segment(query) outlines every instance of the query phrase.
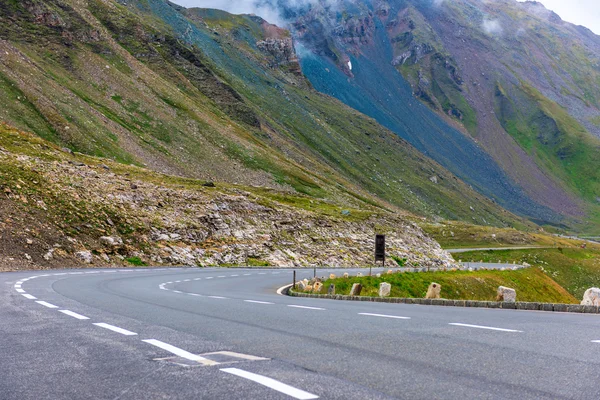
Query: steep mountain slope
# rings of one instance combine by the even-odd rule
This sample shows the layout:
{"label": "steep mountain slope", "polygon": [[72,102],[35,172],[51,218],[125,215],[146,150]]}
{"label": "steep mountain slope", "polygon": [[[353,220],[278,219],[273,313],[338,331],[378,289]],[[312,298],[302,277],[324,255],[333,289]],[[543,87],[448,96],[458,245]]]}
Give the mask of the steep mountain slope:
{"label": "steep mountain slope", "polygon": [[537,219],[549,208],[558,214],[577,215],[587,211],[598,223],[599,183],[600,140],[593,136],[598,134],[598,96],[600,39],[584,28],[565,23],[538,3],[509,0],[486,1],[480,0],[435,1],[423,0],[391,0],[355,1],[305,1],[301,7],[285,1],[276,2],[300,44],[303,70],[314,86],[373,117],[485,194],[495,198],[506,207]]}
{"label": "steep mountain slope", "polygon": [[109,0],[32,0],[0,3],[0,119],[72,150],[145,166],[158,171],[192,177],[292,190],[351,207],[403,209],[420,215],[464,220],[481,224],[518,225],[524,222],[485,198],[373,120],[312,89],[300,70],[289,33],[252,16],[235,16],[211,10],[186,10],[162,0],[116,2]]}

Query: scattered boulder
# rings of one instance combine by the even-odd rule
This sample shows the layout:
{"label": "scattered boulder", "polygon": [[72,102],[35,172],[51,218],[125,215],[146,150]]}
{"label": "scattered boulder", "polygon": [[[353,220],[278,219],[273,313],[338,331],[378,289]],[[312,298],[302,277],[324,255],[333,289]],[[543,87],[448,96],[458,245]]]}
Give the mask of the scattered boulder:
{"label": "scattered boulder", "polygon": [[313,287],[313,291],[316,292],[320,292],[323,286],[324,285],[320,282],[318,281],[314,283]]}
{"label": "scattered boulder", "polygon": [[390,268],[387,272],[388,276],[389,275],[393,274],[393,272]]}
{"label": "scattered boulder", "polygon": [[75,258],[87,264],[91,264],[93,259],[92,257],[92,253],[91,252],[86,250],[87,251],[80,251],[75,253]]}
{"label": "scattered boulder", "polygon": [[348,273],[344,273],[343,276],[345,278],[349,278],[349,274]]}
{"label": "scattered boulder", "polygon": [[390,295],[391,291],[391,284],[385,282],[381,282],[379,286],[379,293],[378,293],[380,297],[386,297]]}
{"label": "scattered boulder", "polygon": [[358,277],[362,277],[364,275],[360,272],[358,272],[356,276]]}
{"label": "scattered boulder", "polygon": [[49,261],[53,259],[54,257],[54,253],[55,249],[53,248],[52,248],[43,256],[44,260]]}
{"label": "scattered boulder", "polygon": [[382,277],[381,276],[381,273],[377,273],[376,276],[378,278]]}
{"label": "scattered boulder", "polygon": [[516,302],[516,290],[511,288],[508,288],[503,286],[499,286],[497,292],[497,296],[496,301],[507,302]]}
{"label": "scattered boulder", "polygon": [[434,282],[432,282],[429,286],[426,295],[425,299],[438,299],[440,298],[441,290],[441,285],[438,284]]}
{"label": "scattered boulder", "polygon": [[588,289],[585,291],[581,305],[600,306],[600,288],[596,288],[595,287]]}
{"label": "scattered boulder", "polygon": [[334,284],[330,284],[330,285],[328,289],[328,295],[335,295],[335,286]]}
{"label": "scattered boulder", "polygon": [[313,286],[311,285],[307,285],[304,290],[310,292],[314,291],[313,290]]}
{"label": "scattered boulder", "polygon": [[336,275],[332,273],[331,275],[330,273],[329,279],[336,279]]}
{"label": "scattered boulder", "polygon": [[359,296],[362,290],[362,285],[359,283],[354,283],[349,294],[351,296]]}
{"label": "scattered boulder", "polygon": [[305,291],[307,286],[305,282],[304,281],[300,281],[296,283],[296,289],[300,291]]}
{"label": "scattered boulder", "polygon": [[102,245],[106,247],[111,248],[118,247],[123,245],[123,241],[120,237],[116,236],[101,236],[99,240]]}

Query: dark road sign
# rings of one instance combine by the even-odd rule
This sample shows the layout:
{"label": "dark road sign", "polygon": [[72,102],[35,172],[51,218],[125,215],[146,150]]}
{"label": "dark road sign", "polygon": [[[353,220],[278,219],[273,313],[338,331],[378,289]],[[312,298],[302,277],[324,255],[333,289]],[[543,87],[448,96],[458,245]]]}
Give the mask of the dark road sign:
{"label": "dark road sign", "polygon": [[375,240],[375,262],[380,261],[385,261],[385,235],[377,234]]}

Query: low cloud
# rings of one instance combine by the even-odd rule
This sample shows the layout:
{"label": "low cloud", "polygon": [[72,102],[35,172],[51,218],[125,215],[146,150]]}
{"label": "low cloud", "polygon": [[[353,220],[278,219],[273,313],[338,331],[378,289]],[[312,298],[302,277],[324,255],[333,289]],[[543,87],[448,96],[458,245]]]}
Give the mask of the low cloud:
{"label": "low cloud", "polygon": [[291,9],[304,7],[310,5],[321,4],[330,7],[339,4],[341,0],[171,0],[176,3],[185,7],[211,8],[223,10],[235,14],[254,14],[259,16],[271,23],[284,26],[286,21],[281,14],[281,8],[286,7]]}
{"label": "low cloud", "polygon": [[503,29],[501,23],[497,20],[493,20],[485,19],[482,24],[482,28],[487,34],[492,35],[500,35],[503,33]]}

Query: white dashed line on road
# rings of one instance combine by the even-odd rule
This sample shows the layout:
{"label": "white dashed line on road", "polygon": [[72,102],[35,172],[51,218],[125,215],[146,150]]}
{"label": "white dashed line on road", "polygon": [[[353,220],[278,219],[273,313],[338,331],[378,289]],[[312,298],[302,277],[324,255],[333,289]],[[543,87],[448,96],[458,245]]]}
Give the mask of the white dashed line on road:
{"label": "white dashed line on road", "polygon": [[88,320],[89,318],[80,314],[73,312],[69,310],[57,310],[62,313],[80,320]]}
{"label": "white dashed line on road", "polygon": [[93,325],[107,329],[127,336],[137,335],[137,333],[129,331],[125,329],[108,324],[104,323],[94,323]]}
{"label": "white dashed line on road", "polygon": [[261,375],[256,374],[236,368],[223,368],[221,371],[247,379],[287,395],[296,399],[303,400],[318,399],[319,396],[309,393],[286,384],[271,378]]}
{"label": "white dashed line on road", "polygon": [[25,293],[23,294],[22,295],[22,296],[28,299],[32,300],[36,300],[37,298],[34,296],[30,294]]}
{"label": "white dashed line on road", "polygon": [[224,278],[227,276],[217,276],[217,278]]}
{"label": "white dashed line on road", "polygon": [[303,309],[320,310],[325,310],[324,308],[312,307],[307,306],[293,305],[288,305],[288,307],[299,308]]}
{"label": "white dashed line on road", "polygon": [[14,289],[19,293],[25,293],[25,290],[24,290],[20,288],[18,288]]}
{"label": "white dashed line on road", "polygon": [[43,301],[37,301],[35,302],[46,307],[56,309],[54,308],[59,308],[59,307],[50,303]]}
{"label": "white dashed line on road", "polygon": [[590,342],[595,343],[600,343],[600,340],[593,340]]}
{"label": "white dashed line on road", "polygon": [[244,302],[253,303],[262,304],[266,304],[271,305],[275,303],[270,302],[261,301],[251,300],[244,300]]}
{"label": "white dashed line on road", "polygon": [[242,274],[245,276],[249,276],[252,274],[248,273],[246,274]]}
{"label": "white dashed line on road", "polygon": [[214,361],[205,358],[194,354],[182,349],[176,347],[164,342],[154,339],[147,339],[142,341],[167,351],[180,357],[207,365],[214,365],[219,364]]}
{"label": "white dashed line on road", "polygon": [[386,318],[399,319],[401,319],[405,320],[412,319],[409,317],[398,316],[390,315],[379,314],[367,313],[359,313],[359,315],[370,316]]}
{"label": "white dashed line on road", "polygon": [[217,296],[207,296],[207,297],[215,299],[228,299],[227,297]]}
{"label": "white dashed line on road", "polygon": [[449,323],[449,325],[457,326],[474,328],[481,329],[498,331],[507,332],[516,332],[520,333],[524,331],[508,329],[492,327],[475,325],[459,323]]}

